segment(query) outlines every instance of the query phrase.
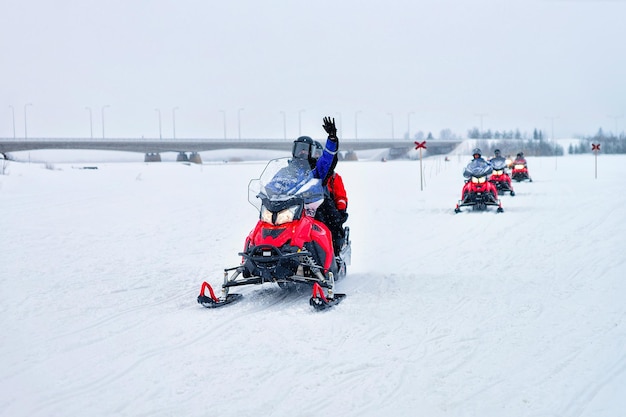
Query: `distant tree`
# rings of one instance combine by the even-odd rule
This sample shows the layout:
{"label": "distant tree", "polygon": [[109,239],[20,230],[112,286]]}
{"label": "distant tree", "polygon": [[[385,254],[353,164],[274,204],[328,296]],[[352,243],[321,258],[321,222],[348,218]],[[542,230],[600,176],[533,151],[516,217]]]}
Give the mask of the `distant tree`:
{"label": "distant tree", "polygon": [[440,139],[445,140],[449,140],[454,138],[454,135],[450,129],[442,129],[440,133]]}
{"label": "distant tree", "polygon": [[429,132],[427,138],[427,140],[432,140],[433,138],[432,134],[433,133]]}
{"label": "distant tree", "polygon": [[473,139],[479,139],[480,137],[480,132],[478,128],[476,126],[468,131],[468,138]]}
{"label": "distant tree", "polygon": [[420,141],[422,141],[423,140],[425,135],[423,131],[419,131],[414,135],[414,139]]}

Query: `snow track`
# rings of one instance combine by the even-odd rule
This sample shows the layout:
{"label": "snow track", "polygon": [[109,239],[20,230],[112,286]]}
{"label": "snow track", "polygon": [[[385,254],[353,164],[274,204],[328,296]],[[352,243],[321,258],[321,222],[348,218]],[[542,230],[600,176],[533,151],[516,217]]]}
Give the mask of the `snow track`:
{"label": "snow track", "polygon": [[0,292],[0,332],[3,342],[0,348],[0,416],[48,417],[77,415],[102,416],[315,416],[320,415],[363,416],[617,416],[626,408],[626,320],[623,246],[626,242],[626,196],[620,174],[626,160],[623,156],[600,156],[598,180],[594,180],[592,156],[560,157],[556,170],[553,158],[528,158],[533,183],[513,183],[517,196],[501,196],[505,212],[452,212],[462,187],[462,161],[425,160],[425,190],[420,192],[418,162],[341,162],[338,168],[349,192],[352,260],[347,277],[337,282],[337,291],[348,294],[345,302],[325,312],[314,312],[308,304],[309,291],[284,291],[272,284],[231,289],[245,295],[241,302],[213,311],[195,303],[203,280],[219,289],[225,268],[235,266],[245,238],[258,216],[247,200],[248,179],[258,176],[264,164],[185,165],[175,164],[100,164],[99,170],[76,170],[62,164],[52,171],[33,165],[11,163],[10,175],[0,177]]}

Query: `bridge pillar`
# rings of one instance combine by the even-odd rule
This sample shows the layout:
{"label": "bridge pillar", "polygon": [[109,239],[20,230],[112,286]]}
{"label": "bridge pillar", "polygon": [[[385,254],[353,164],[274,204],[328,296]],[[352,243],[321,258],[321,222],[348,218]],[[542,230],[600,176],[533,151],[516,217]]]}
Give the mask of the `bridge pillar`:
{"label": "bridge pillar", "polygon": [[187,162],[190,160],[185,152],[179,152],[177,156],[176,162]]}
{"label": "bridge pillar", "polygon": [[161,157],[159,153],[146,153],[145,156],[144,161],[147,162],[161,162]]}
{"label": "bridge pillar", "polygon": [[200,154],[196,152],[192,152],[189,158],[189,161],[193,163],[200,164],[202,164],[202,160]]}
{"label": "bridge pillar", "polygon": [[358,161],[358,158],[356,152],[352,151],[347,151],[345,155],[343,160],[348,161]]}

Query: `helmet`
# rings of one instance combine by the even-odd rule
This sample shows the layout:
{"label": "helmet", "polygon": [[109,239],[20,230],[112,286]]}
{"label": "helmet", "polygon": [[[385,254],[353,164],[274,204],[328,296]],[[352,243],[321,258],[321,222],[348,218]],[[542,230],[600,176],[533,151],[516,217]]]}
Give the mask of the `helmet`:
{"label": "helmet", "polygon": [[312,158],[316,160],[322,155],[324,149],[322,145],[319,141],[314,141],[314,146],[312,150]]}
{"label": "helmet", "polygon": [[501,155],[501,151],[499,149],[495,149],[494,153],[496,157],[499,157]]}
{"label": "helmet", "polygon": [[479,157],[482,156],[482,152],[481,152],[480,148],[474,148],[472,152],[472,154],[473,156],[478,155]]}
{"label": "helmet", "polygon": [[518,157],[522,157],[523,156],[523,152],[522,154],[521,152],[516,155]]}
{"label": "helmet", "polygon": [[299,159],[310,159],[312,155],[312,149],[315,145],[314,146],[314,142],[311,137],[305,136],[300,136],[294,141],[292,149],[292,157]]}

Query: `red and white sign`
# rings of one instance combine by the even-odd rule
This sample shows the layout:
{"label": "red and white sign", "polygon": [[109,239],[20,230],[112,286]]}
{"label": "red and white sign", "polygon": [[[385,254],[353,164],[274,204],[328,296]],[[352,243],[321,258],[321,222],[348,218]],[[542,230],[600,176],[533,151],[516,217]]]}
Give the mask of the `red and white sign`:
{"label": "red and white sign", "polygon": [[420,142],[415,141],[416,146],[415,149],[421,149],[419,148],[427,149],[426,145],[426,141]]}

